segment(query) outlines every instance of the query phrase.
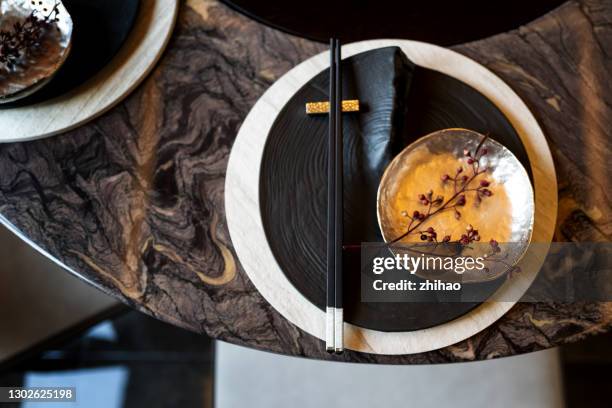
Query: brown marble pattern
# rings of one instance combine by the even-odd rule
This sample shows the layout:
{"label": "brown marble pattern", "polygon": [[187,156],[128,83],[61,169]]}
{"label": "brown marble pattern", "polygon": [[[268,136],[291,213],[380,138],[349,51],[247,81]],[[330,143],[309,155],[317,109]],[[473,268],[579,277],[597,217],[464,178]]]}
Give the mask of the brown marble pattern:
{"label": "brown marble pattern", "polygon": [[[326,355],[322,342],[291,325],[268,305],[249,282],[234,254],[224,218],[224,177],[228,156],[238,127],[255,101],[278,76],[325,47],[264,27],[213,1],[191,0],[183,4],[176,32],[162,61],[150,77],[129,98],[101,118],[74,131],[46,140],[0,146],[0,215],[48,253],[85,278],[138,309],[176,325],[235,343],[292,355],[350,361],[392,363],[436,363],[482,359],[528,352],[567,343],[612,327],[612,304],[519,304],[494,325],[467,340],[445,349],[416,355],[393,357],[348,352],[339,357]],[[558,170],[560,203],[557,240],[609,241],[612,234],[612,178],[610,161],[612,100],[612,3],[605,0],[571,1],[545,17],[515,31],[456,48],[488,67],[509,83],[535,112],[550,142]]]}

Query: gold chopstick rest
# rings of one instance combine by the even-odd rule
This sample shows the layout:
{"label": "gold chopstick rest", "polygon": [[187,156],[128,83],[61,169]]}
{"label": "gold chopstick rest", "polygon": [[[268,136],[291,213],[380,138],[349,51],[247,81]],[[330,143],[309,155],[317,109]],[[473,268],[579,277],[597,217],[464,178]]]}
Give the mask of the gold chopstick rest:
{"label": "gold chopstick rest", "polygon": [[[330,108],[330,104],[327,100],[322,102],[310,102],[306,103],[306,114],[325,114],[329,113]],[[358,112],[360,109],[359,100],[342,100],[342,112]]]}

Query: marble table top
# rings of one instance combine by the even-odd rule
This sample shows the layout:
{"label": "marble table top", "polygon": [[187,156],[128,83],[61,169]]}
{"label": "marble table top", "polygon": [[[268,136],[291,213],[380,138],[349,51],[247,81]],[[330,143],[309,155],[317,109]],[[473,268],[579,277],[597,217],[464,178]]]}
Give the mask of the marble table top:
{"label": "marble table top", "polygon": [[[278,77],[303,60],[324,50],[326,46],[270,29],[212,0],[187,0],[182,6],[176,31],[161,62],[147,80],[122,103],[98,119],[69,133],[39,141],[0,145],[0,220],[70,271],[135,308],[177,326],[237,344],[290,355],[360,362],[399,363],[440,363],[483,359],[523,353],[565,344],[612,328],[612,303],[520,303],[491,327],[458,344],[431,352],[401,356],[379,356],[348,351],[339,357],[326,354],[323,343],[290,324],[266,303],[247,278],[233,250],[224,215],[224,185],[227,160],[239,126],[256,100]],[[539,121],[548,139],[556,164],[559,187],[557,241],[609,241],[612,234],[612,173],[610,165],[612,112],[612,3],[605,0],[570,1],[543,17],[517,30],[453,48],[490,68],[522,97]]]}

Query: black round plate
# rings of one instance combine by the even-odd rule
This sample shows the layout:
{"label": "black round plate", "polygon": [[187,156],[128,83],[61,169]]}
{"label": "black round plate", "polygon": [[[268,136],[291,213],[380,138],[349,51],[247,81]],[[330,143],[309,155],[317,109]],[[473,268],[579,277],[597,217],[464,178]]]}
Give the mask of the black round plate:
{"label": "black round plate", "polygon": [[[260,202],[264,226],[269,244],[282,270],[293,285],[310,301],[321,309],[325,309],[326,274],[327,154],[327,119],[325,115],[321,117],[309,117],[304,114],[305,101],[318,100],[327,88],[327,71],[316,76],[295,94],[279,114],[269,134],[262,161],[260,180]],[[437,130],[454,127],[462,127],[489,134],[510,149],[526,168],[530,168],[526,152],[514,128],[494,104],[476,90],[456,79],[435,71],[417,67],[407,97],[407,112],[404,120],[407,136],[398,150],[420,137]],[[365,303],[360,301],[360,251],[346,251],[344,258],[344,308],[346,321],[365,328],[382,331],[410,331],[434,326],[454,319],[466,313],[479,304],[455,302],[447,297],[442,302],[435,293],[421,296],[417,302],[401,303]],[[371,216],[354,212],[347,215],[345,208],[345,228],[356,223],[371,223],[363,226],[362,231],[379,230]],[[474,284],[479,293],[492,293],[503,283],[502,279],[493,282]],[[345,73],[360,69],[354,67],[357,55],[343,61]],[[361,242],[382,241],[379,232],[374,235],[370,232],[362,236]],[[364,205],[364,211],[375,211],[376,201],[370,197]],[[360,200],[359,194],[347,198],[345,189],[345,207],[348,200]],[[345,169],[345,180],[352,177]],[[373,54],[384,49],[368,51]]]}
{"label": "black round plate", "polygon": [[141,0],[106,0],[102,1],[82,0],[62,0],[74,22],[72,49],[66,61],[51,81],[40,90],[29,96],[14,102],[0,105],[0,108],[7,108],[30,105],[48,100],[59,96],[77,87],[98,73],[116,55],[127,38],[135,23]]}
{"label": "black round plate", "polygon": [[318,41],[328,42],[331,37],[339,38],[345,43],[378,38],[403,38],[445,45],[458,44],[483,38],[517,28],[543,15],[564,3],[566,0],[513,0],[507,1],[473,0],[464,1],[450,0],[409,1],[387,0],[314,0],[304,1],[268,0],[264,1],[242,0],[221,0],[240,12],[265,24],[292,34]]}

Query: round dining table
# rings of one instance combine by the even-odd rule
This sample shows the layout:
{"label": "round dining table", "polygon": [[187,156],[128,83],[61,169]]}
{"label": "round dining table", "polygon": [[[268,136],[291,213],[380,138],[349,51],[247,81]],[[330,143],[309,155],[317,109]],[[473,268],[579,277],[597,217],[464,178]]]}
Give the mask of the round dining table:
{"label": "round dining table", "polygon": [[[326,50],[326,45],[289,34],[255,21],[215,0],[188,0],[182,3],[172,39],[154,70],[128,97],[98,118],[71,131],[41,140],[0,145],[0,220],[23,239],[70,272],[130,306],[163,321],[223,341],[287,355],[339,361],[398,364],[443,363],[478,360],[515,355],[575,342],[612,328],[612,303],[581,302],[575,303],[518,303],[495,323],[464,341],[438,350],[408,355],[376,355],[347,350],[341,355],[327,354],[324,342],[293,325],[268,304],[248,278],[234,250],[228,231],[224,203],[227,162],[239,127],[256,101],[277,79],[301,61]],[[612,173],[611,168],[612,116],[612,2],[604,0],[569,1],[532,22],[511,31],[451,48],[482,64],[506,82],[528,105],[545,133],[556,167],[559,197],[555,241],[604,242],[612,238]]]}

